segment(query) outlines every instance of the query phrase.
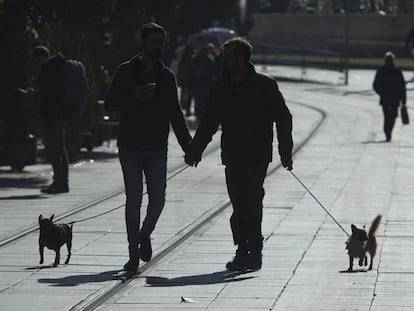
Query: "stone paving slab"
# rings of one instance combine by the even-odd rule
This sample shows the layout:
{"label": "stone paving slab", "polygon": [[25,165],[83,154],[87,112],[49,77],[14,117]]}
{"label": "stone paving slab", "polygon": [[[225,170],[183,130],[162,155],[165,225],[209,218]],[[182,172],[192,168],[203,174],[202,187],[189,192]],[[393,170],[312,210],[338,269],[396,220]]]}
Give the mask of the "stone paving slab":
{"label": "stone paving slab", "polygon": [[[225,271],[224,266],[234,253],[229,225],[230,208],[166,257],[132,282],[125,289],[102,306],[101,310],[407,310],[414,308],[410,293],[413,284],[411,262],[414,246],[412,223],[414,215],[410,208],[414,193],[411,188],[411,169],[414,165],[414,135],[410,129],[397,124],[393,142],[384,144],[381,130],[382,117],[377,98],[371,90],[372,72],[359,72],[350,87],[279,83],[293,112],[296,144],[318,122],[320,114],[297,103],[305,103],[326,111],[327,117],[318,132],[294,158],[295,172],[349,232],[351,223],[368,225],[379,212],[384,217],[378,232],[379,250],[374,262],[374,270],[369,272],[343,273],[349,263],[345,250],[345,235],[287,171],[281,170],[267,178],[263,230],[265,238],[263,269],[254,273],[233,275]],[[0,305],[12,310],[65,310],[100,289],[111,285],[126,259],[126,243],[123,213],[121,209],[94,221],[75,224],[75,241],[71,263],[54,268],[38,266],[37,234],[33,234],[0,250]],[[227,200],[223,169],[217,152],[205,158],[197,168],[189,168],[168,183],[166,207],[153,236],[154,255],[190,229],[192,220],[199,219]],[[115,158],[102,163],[98,161],[72,169],[74,189],[70,194],[39,199],[17,200],[15,196],[33,195],[38,189],[9,187],[7,195],[10,199],[0,201],[9,221],[16,219],[27,225],[41,212],[46,214],[53,210],[60,212],[76,205],[93,195],[99,195],[100,188],[113,189],[122,185],[119,164]],[[124,196],[120,195],[76,216],[81,219],[123,203]],[[183,161],[173,138],[170,163]],[[54,253],[46,251],[46,263],[52,263]],[[86,177],[96,182],[81,187]],[[21,213],[13,219],[13,209]],[[187,298],[189,302],[181,302],[181,297]],[[414,99],[411,91],[408,103]]]}

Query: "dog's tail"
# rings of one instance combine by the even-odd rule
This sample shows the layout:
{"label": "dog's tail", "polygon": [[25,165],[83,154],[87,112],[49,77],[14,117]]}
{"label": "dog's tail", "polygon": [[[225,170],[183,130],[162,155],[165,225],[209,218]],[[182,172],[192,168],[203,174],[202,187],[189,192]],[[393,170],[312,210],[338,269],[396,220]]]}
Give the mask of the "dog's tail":
{"label": "dog's tail", "polygon": [[373,221],[369,230],[368,236],[370,237],[374,236],[374,235],[380,224],[381,223],[382,215],[377,215],[377,216]]}

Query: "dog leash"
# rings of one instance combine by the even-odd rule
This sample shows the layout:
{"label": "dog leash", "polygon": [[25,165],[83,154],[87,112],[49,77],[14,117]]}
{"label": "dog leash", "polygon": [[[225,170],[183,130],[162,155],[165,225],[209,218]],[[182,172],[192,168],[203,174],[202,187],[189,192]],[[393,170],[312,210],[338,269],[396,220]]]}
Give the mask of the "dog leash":
{"label": "dog leash", "polygon": [[342,230],[347,236],[349,239],[350,237],[350,235],[343,227],[333,216],[323,205],[316,197],[301,180],[291,171],[293,170],[289,170],[289,171],[292,175],[303,187],[313,198],[324,210],[331,218]]}
{"label": "dog leash", "polygon": [[[94,219],[99,217],[110,213],[125,206],[125,202],[124,204],[118,206],[114,208],[96,215],[92,216],[79,220],[68,222],[69,225],[82,222],[89,220]],[[166,181],[168,181],[173,178],[177,175],[179,174],[189,167],[189,165],[186,166],[180,169],[166,179]],[[147,190],[146,192],[142,194],[145,195],[147,194]]]}

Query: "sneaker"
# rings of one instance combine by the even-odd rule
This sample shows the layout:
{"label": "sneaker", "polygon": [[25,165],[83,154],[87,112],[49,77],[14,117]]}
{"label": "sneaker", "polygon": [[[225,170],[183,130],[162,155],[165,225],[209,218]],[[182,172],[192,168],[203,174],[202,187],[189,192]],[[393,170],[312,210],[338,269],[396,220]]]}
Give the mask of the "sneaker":
{"label": "sneaker", "polygon": [[132,261],[131,258],[123,267],[124,270],[128,272],[136,274],[138,271],[139,262]]}
{"label": "sneaker", "polygon": [[68,193],[69,191],[69,187],[66,185],[62,186],[52,185],[50,187],[41,190],[42,193],[51,194]]}
{"label": "sneaker", "polygon": [[152,251],[151,240],[149,236],[143,236],[141,237],[140,238],[140,256],[141,260],[145,262],[149,262],[151,259],[152,255]]}
{"label": "sneaker", "polygon": [[248,255],[247,264],[247,270],[254,271],[260,270],[262,266],[262,255],[260,251],[258,252],[252,252]]}

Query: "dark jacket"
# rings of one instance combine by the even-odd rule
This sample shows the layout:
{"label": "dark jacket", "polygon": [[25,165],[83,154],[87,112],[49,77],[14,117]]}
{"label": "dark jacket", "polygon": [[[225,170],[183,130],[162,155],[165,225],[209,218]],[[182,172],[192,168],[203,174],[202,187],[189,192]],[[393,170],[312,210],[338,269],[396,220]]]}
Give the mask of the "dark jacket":
{"label": "dark jacket", "polygon": [[40,109],[40,115],[44,118],[49,121],[54,121],[58,119],[58,115],[57,114],[63,104],[64,81],[63,80],[63,66],[65,62],[65,57],[60,53],[51,57],[48,63],[44,64],[41,69],[39,77]]}
{"label": "dark jacket", "polygon": [[406,90],[405,81],[401,70],[397,68],[393,65],[385,65],[377,70],[373,85],[373,87],[376,92],[380,97],[380,104],[383,106],[398,106],[401,100],[405,105],[406,99]]}
{"label": "dark jacket", "polygon": [[166,148],[168,143],[169,125],[171,124],[180,145],[185,151],[191,138],[187,127],[178,101],[177,92],[177,87],[174,73],[160,61],[157,66],[158,66],[156,78],[156,92],[155,99],[150,103],[146,103],[138,102],[134,95],[134,90],[135,86],[142,84],[144,77],[141,67],[141,56],[138,55],[129,61],[122,64],[117,68],[104,102],[105,109],[108,111],[116,111],[120,112],[120,127],[118,137],[118,145],[122,145],[136,147],[148,150],[154,150]]}
{"label": "dark jacket", "polygon": [[279,145],[279,153],[282,158],[291,159],[293,143],[291,134],[292,130],[292,117],[279,90],[276,82],[272,77],[256,72],[254,66],[250,63],[250,70],[248,78],[243,85],[238,86],[232,85],[227,77],[223,76],[214,87],[210,95],[209,101],[192,144],[192,150],[196,158],[200,158],[203,151],[220,125],[222,129],[221,144],[222,154],[221,152],[222,162],[225,165],[264,163],[272,162],[273,122],[276,122],[277,134]]}

